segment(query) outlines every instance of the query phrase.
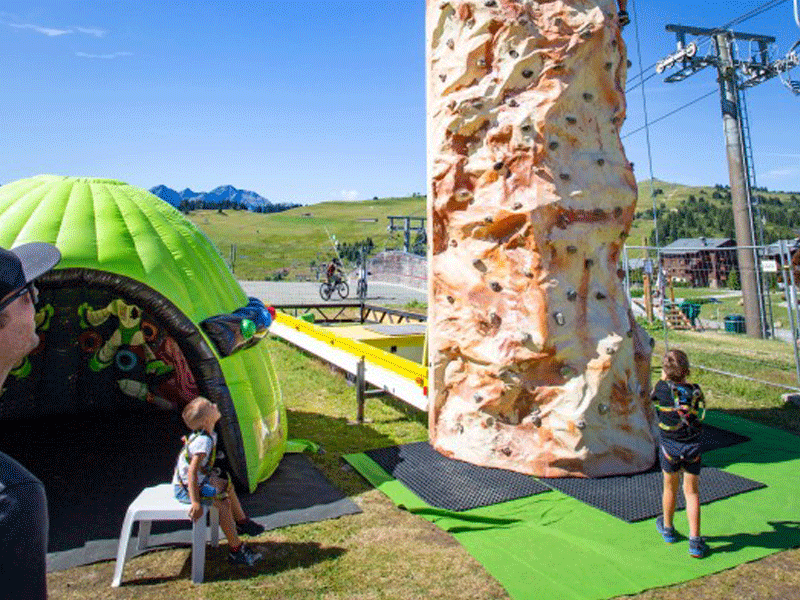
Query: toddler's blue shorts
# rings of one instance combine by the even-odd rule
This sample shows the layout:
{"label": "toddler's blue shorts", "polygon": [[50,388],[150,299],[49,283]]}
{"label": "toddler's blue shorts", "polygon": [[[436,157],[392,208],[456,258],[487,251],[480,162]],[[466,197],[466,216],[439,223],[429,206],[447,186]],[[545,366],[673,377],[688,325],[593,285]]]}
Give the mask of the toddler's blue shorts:
{"label": "toddler's blue shorts", "polygon": [[[206,481],[204,481],[200,486],[200,503],[203,505],[212,505],[218,493],[217,489]],[[188,489],[179,484],[174,484],[174,492],[176,499],[182,503],[191,504],[191,500],[189,496]]]}

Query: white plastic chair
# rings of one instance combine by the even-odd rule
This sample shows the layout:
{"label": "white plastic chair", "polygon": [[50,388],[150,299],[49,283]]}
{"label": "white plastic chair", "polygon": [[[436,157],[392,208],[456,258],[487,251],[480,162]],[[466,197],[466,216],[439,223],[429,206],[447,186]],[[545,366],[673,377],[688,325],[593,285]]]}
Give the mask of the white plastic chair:
{"label": "white plastic chair", "polygon": [[[153,487],[145,488],[129,506],[121,530],[112,587],[120,587],[125,562],[129,557],[129,544],[134,522],[139,520],[139,528],[137,549],[142,550],[147,547],[152,521],[190,520],[188,515],[189,505],[180,502],[174,498],[173,484],[161,484]],[[193,522],[192,543],[192,583],[202,583],[204,579],[205,548],[208,537],[215,548],[219,542],[219,512],[214,506],[204,506],[203,517]],[[207,533],[206,519],[208,515],[210,522],[210,532]]]}

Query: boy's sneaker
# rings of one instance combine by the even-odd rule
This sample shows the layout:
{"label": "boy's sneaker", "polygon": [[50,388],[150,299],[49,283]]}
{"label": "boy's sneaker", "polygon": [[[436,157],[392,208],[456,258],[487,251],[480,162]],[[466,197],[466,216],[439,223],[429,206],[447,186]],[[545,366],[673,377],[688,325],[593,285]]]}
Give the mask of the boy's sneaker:
{"label": "boy's sneaker", "polygon": [[257,536],[265,531],[265,527],[254,521],[248,518],[244,520],[236,523],[237,534],[242,535]]}
{"label": "boy's sneaker", "polygon": [[242,543],[238,550],[235,552],[229,552],[228,559],[228,563],[243,565],[252,566],[261,559],[263,555],[250,549],[246,544]]}
{"label": "boy's sneaker", "polygon": [[656,520],[656,526],[658,531],[662,536],[665,542],[671,544],[676,542],[678,538],[677,534],[674,527],[664,527],[663,516],[658,516]]}
{"label": "boy's sneaker", "polygon": [[689,553],[692,557],[697,558],[702,558],[709,553],[710,549],[707,545],[702,537],[690,537],[689,544]]}

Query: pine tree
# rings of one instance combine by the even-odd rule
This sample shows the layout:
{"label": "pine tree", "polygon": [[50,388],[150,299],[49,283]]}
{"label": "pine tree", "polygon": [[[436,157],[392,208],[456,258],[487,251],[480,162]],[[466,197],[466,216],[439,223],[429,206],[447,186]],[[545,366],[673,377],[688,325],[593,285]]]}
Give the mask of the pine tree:
{"label": "pine tree", "polygon": [[729,289],[734,290],[738,290],[741,288],[739,279],[738,270],[736,269],[732,269],[728,277],[727,284]]}

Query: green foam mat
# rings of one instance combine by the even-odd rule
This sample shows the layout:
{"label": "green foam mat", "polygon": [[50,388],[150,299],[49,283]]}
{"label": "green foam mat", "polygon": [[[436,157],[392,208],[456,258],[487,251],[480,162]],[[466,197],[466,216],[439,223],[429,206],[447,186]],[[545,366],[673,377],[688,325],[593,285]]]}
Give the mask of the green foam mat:
{"label": "green foam mat", "polygon": [[[557,491],[460,512],[432,507],[395,480],[364,454],[346,455],[345,459],[375,486],[402,507],[429,520],[455,537],[515,599],[598,599],[636,593],[697,578],[800,545],[800,437],[728,415],[709,411],[706,422],[751,438],[746,442],[704,454],[704,463],[730,473],[764,482],[767,487],[702,506],[703,533],[713,553],[700,561],[688,557],[688,540],[684,537],[677,544],[665,545],[655,528],[655,519],[628,524]],[[677,512],[675,520],[677,531],[688,534],[684,511]]]}

